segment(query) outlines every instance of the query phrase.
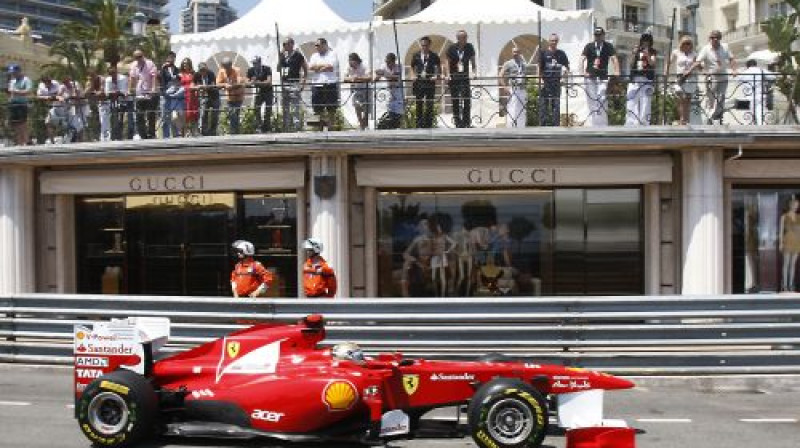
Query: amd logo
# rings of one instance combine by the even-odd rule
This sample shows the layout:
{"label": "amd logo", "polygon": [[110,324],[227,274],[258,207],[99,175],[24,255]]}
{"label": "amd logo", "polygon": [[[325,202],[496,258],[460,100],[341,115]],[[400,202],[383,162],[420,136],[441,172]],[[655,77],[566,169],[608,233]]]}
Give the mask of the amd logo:
{"label": "amd logo", "polygon": [[285,414],[281,413],[263,410],[256,409],[252,412],[251,417],[252,419],[261,420],[271,422],[278,423]]}

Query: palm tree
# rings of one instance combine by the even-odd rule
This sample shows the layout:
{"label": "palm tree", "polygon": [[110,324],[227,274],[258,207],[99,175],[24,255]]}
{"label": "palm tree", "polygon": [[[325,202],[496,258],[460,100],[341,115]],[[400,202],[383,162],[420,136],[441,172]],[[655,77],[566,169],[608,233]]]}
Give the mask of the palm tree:
{"label": "palm tree", "polygon": [[795,123],[799,123],[797,114],[796,105],[800,104],[800,83],[798,79],[800,75],[800,52],[793,49],[800,40],[800,31],[797,27],[800,20],[800,0],[785,0],[794,9],[793,13],[783,16],[773,17],[763,23],[763,30],[768,38],[768,45],[770,50],[780,53],[778,64],[779,77],[776,84],[781,93],[789,100],[789,111]]}

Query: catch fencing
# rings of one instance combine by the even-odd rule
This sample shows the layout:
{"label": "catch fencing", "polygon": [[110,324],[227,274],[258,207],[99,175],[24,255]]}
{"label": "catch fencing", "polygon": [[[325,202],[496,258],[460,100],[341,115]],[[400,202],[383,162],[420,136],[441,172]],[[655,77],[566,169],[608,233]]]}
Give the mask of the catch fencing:
{"label": "catch fencing", "polygon": [[312,313],[323,314],[329,326],[325,344],[356,340],[369,353],[398,350],[410,357],[433,357],[451,359],[474,359],[492,352],[528,362],[562,364],[630,375],[800,374],[800,294],[692,296],[473,298],[321,299],[240,299],[191,297],[23,294],[0,297],[0,362],[67,364],[71,363],[73,325],[132,316],[160,316],[172,319],[172,336],[165,351],[177,352],[224,335],[252,323],[290,323]]}

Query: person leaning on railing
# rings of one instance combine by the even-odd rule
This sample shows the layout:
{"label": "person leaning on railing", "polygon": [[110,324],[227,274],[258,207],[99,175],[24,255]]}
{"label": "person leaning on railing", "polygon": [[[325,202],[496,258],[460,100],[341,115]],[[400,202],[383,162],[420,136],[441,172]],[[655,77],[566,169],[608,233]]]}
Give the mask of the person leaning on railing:
{"label": "person leaning on railing", "polygon": [[151,139],[155,137],[158,104],[157,85],[157,79],[158,69],[152,60],[145,58],[142,50],[138,49],[133,53],[134,61],[130,64],[129,75],[129,89],[134,101],[133,106],[135,113],[136,133],[133,138]]}
{"label": "person leaning on railing", "polygon": [[542,81],[538,104],[539,108],[539,114],[540,126],[560,126],[561,79],[563,75],[569,75],[570,67],[569,59],[564,51],[557,48],[559,40],[559,36],[553,32],[548,39],[548,47],[539,53],[538,61],[540,74]]}
{"label": "person leaning on railing", "polygon": [[271,132],[272,110],[274,96],[273,91],[273,83],[271,67],[262,63],[262,59],[258,56],[254,56],[251,61],[252,65],[247,72],[247,80],[255,89],[254,107],[256,128],[259,132],[264,133]]}
{"label": "person leaning on railing", "polygon": [[339,65],[337,56],[330,48],[325,38],[318,38],[315,44],[316,52],[312,54],[309,60],[308,68],[312,75],[312,106],[315,112],[319,117],[319,125],[320,131],[334,124],[339,106]]}
{"label": "person leaning on railing", "polygon": [[653,36],[648,30],[640,38],[639,45],[633,49],[630,70],[630,80],[627,87],[626,104],[626,126],[650,125],[652,99],[654,92],[655,71],[657,52],[653,47]]}
{"label": "person leaning on railing", "polygon": [[216,136],[217,134],[220,103],[220,98],[219,89],[216,84],[216,75],[208,68],[206,63],[202,62],[198,64],[198,70],[194,78],[194,89],[197,89],[199,100],[199,124],[201,135],[206,136]]}
{"label": "person leaning on railing", "polygon": [[389,96],[389,100],[387,106],[387,112],[379,119],[376,127],[379,129],[396,129],[401,127],[403,118],[405,114],[404,99],[404,87],[402,77],[402,67],[397,62],[397,56],[391,52],[386,55],[384,65],[375,71],[375,80],[376,82],[382,79],[386,80]]}
{"label": "person leaning on railing", "polygon": [[348,67],[346,73],[345,81],[350,83],[350,87],[352,94],[353,104],[359,124],[359,130],[366,130],[368,127],[369,111],[370,107],[369,94],[369,82],[371,78],[367,76],[366,70],[359,55],[354,52],[349,54],[348,59]]}
{"label": "person leaning on railing", "polygon": [[722,123],[724,111],[724,106],[728,84],[729,71],[732,76],[736,76],[736,66],[734,57],[725,44],[721,43],[721,33],[718,29],[709,34],[709,44],[705,45],[700,51],[697,58],[707,77],[706,84],[706,93],[708,113],[707,124]]}
{"label": "person leaning on railing", "polygon": [[[690,121],[690,109],[692,98],[696,95],[698,82],[696,74],[699,64],[697,61],[697,54],[694,49],[694,44],[690,36],[683,36],[680,41],[678,49],[674,50],[671,55],[671,62],[665,66],[665,69],[670,66],[674,67],[676,76],[676,82],[674,90],[677,97],[679,121],[679,125],[687,125]],[[665,78],[669,81],[670,74],[665,70]]]}
{"label": "person leaning on railing", "polygon": [[45,125],[47,133],[47,143],[51,144],[55,143],[55,138],[56,130],[62,127],[66,126],[67,116],[66,106],[60,95],[61,85],[48,75],[42,75],[36,91],[36,98],[40,101],[45,102],[49,107],[48,112],[45,118]]}
{"label": "person leaning on railing", "polygon": [[526,67],[527,65],[521,55],[519,47],[512,47],[512,58],[505,62],[502,66],[498,75],[498,78],[503,95],[507,97],[506,106],[506,127],[525,127],[527,120],[526,106],[527,100]]}
{"label": "person leaning on railing", "polygon": [[131,103],[127,96],[128,88],[128,79],[125,74],[119,73],[116,65],[110,64],[107,70],[107,75],[103,81],[102,100],[99,107],[100,121],[100,141],[108,141],[112,140],[117,141],[122,140],[123,136],[123,125],[126,114],[131,111]]}
{"label": "person leaning on railing", "polygon": [[222,67],[217,75],[216,84],[227,92],[227,106],[226,111],[228,116],[229,134],[239,134],[240,130],[240,116],[245,94],[244,84],[245,80],[238,68],[233,67],[231,57],[225,57],[222,62]]}
{"label": "person leaning on railing", "polygon": [[292,38],[288,38],[283,41],[277,69],[280,74],[281,82],[281,99],[282,109],[283,131],[298,131],[302,128],[301,111],[301,94],[305,86],[305,83],[308,76],[308,66],[305,57],[294,47],[295,43]]}
{"label": "person leaning on railing", "polygon": [[[619,74],[619,64],[614,46],[605,40],[605,30],[601,27],[595,27],[594,32],[594,41],[585,46],[582,53],[580,66],[585,79],[585,90],[589,114],[586,125],[593,126],[608,126],[608,102],[607,93],[609,82],[609,75]],[[614,67],[613,71],[608,69],[612,63]]]}

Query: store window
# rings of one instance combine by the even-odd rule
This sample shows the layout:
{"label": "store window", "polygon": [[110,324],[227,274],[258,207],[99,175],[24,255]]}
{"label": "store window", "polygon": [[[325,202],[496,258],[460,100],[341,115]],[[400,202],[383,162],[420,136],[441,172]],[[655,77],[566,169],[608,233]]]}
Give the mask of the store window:
{"label": "store window", "polygon": [[381,192],[378,201],[378,294],[383,297],[406,296],[421,297],[643,294],[643,253],[641,193],[639,189],[544,189],[495,192],[472,191],[450,192]]}
{"label": "store window", "polygon": [[274,273],[275,281],[270,295],[282,297],[297,297],[296,198],[294,194],[283,194],[216,192],[208,193],[137,195],[118,197],[79,197],[76,204],[77,220],[78,293],[219,296],[230,296],[230,273],[235,261],[231,254],[231,242],[237,239],[248,239],[257,247],[256,258]]}
{"label": "store window", "polygon": [[800,252],[800,215],[797,210],[800,206],[800,186],[764,187],[746,187],[734,187],[732,195],[732,293],[746,293],[792,291],[798,291],[797,259]]}

